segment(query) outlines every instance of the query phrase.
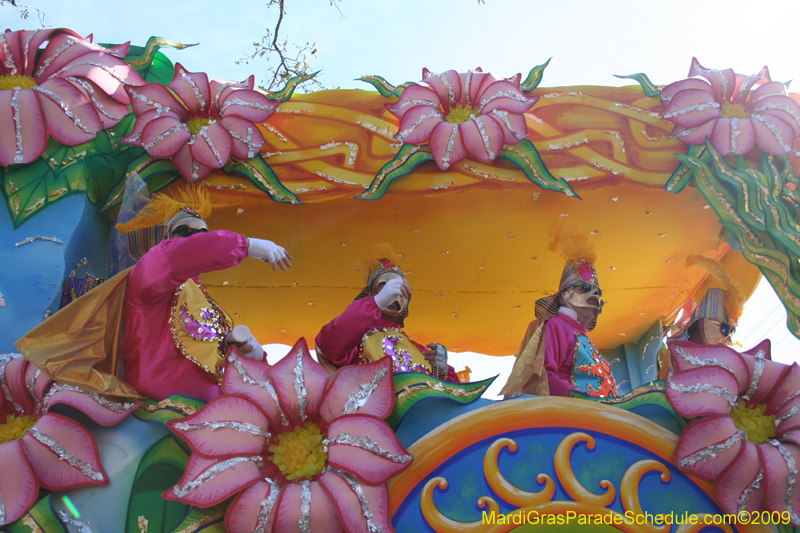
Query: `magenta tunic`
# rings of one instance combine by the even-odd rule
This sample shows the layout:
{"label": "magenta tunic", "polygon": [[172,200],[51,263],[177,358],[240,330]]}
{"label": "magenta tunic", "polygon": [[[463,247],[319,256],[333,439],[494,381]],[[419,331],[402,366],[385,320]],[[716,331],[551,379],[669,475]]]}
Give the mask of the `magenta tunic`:
{"label": "magenta tunic", "polygon": [[125,372],[124,379],[136,387],[140,392],[157,400],[161,400],[174,393],[194,396],[208,400],[222,394],[215,378],[187,359],[176,347],[170,331],[170,315],[175,289],[191,278],[199,284],[199,277],[202,273],[229,268],[239,264],[247,255],[248,244],[245,236],[227,231],[218,230],[206,233],[199,233],[189,237],[165,240],[149,250],[133,268],[129,278],[125,300],[123,357]]}
{"label": "magenta tunic", "polygon": [[[335,366],[339,367],[357,363],[359,348],[364,334],[373,329],[380,328],[398,328],[399,324],[394,321],[383,318],[381,309],[375,304],[374,297],[367,297],[352,302],[342,314],[323,327],[315,339],[316,348],[321,355]],[[448,365],[447,381],[458,382],[459,380],[454,368]],[[421,351],[427,351],[426,347],[414,342]]]}
{"label": "magenta tunic", "polygon": [[571,382],[573,368],[576,349],[576,333],[588,334],[588,330],[579,323],[562,313],[547,320],[545,327],[545,368],[547,372],[550,396],[569,396],[569,390],[578,390]]}

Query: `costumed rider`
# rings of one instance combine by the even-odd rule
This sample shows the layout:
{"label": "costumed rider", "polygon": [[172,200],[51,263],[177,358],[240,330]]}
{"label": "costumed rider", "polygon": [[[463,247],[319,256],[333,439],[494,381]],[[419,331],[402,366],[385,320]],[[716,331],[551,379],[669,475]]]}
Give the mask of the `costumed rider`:
{"label": "costumed rider", "polygon": [[618,397],[617,384],[611,372],[609,363],[587,336],[589,331],[593,330],[604,305],[595,267],[595,254],[585,235],[575,233],[558,227],[549,247],[551,251],[560,250],[566,261],[557,293],[538,300],[535,305],[535,320],[530,324],[521,345],[509,379],[501,393],[506,398],[527,394],[542,396],[569,396],[570,389],[598,397]]}
{"label": "costumed rider", "polygon": [[234,267],[249,256],[270,263],[274,269],[291,267],[291,256],[281,247],[268,240],[250,238],[225,230],[210,231],[205,220],[211,213],[209,193],[205,187],[190,187],[178,193],[175,199],[159,193],[129,222],[117,225],[117,229],[128,236],[129,252],[140,259],[131,271],[125,296],[123,357],[126,380],[144,394],[160,400],[175,392],[209,400],[222,393],[218,386],[228,344],[237,344],[243,354],[256,359],[264,359],[263,349],[247,329],[238,325],[234,336],[232,320],[208,294],[198,278],[202,273]]}
{"label": "costumed rider", "polygon": [[378,360],[388,355],[392,358],[394,373],[415,372],[425,373],[446,381],[459,382],[458,377],[454,369],[447,364],[447,350],[440,344],[431,343],[425,347],[411,340],[403,330],[405,319],[409,316],[408,307],[411,296],[411,287],[397,263],[398,258],[389,245],[384,243],[376,246],[376,258],[362,265],[365,275],[365,287],[344,312],[322,328],[316,338],[316,349],[320,362],[327,366],[336,368],[351,364],[362,363]]}

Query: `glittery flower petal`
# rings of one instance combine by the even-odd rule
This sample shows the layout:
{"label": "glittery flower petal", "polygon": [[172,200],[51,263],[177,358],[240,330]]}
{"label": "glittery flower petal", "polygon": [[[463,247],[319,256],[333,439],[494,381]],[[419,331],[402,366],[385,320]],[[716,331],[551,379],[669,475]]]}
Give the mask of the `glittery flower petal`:
{"label": "glittery flower petal", "polygon": [[670,84],[660,91],[660,98],[662,104],[665,108],[672,99],[678,92],[686,90],[698,90],[707,92],[712,98],[714,95],[714,89],[705,81],[697,79],[686,79]]}
{"label": "glittery flower petal", "polygon": [[208,77],[206,73],[193,73],[186,70],[180,63],[176,63],[174,76],[168,85],[178,96],[192,115],[197,116],[207,117],[210,104],[209,83]]}
{"label": "glittery flower petal", "polygon": [[[336,508],[328,495],[323,489],[318,482],[297,482],[284,487],[282,497],[279,502],[275,522],[275,530],[279,532],[316,533],[342,533],[342,526],[337,515]],[[305,492],[302,485],[306,485]],[[303,508],[307,505],[307,509]]]}
{"label": "glittery flower petal", "polygon": [[445,105],[445,109],[459,102],[462,94],[462,87],[458,73],[454,70],[449,70],[440,74],[433,73],[424,68],[422,82],[430,86],[438,96],[441,102]]}
{"label": "glittery flower petal", "polygon": [[159,158],[168,158],[174,155],[179,150],[186,145],[191,138],[191,134],[185,124],[176,118],[171,116],[163,116],[147,122],[142,131],[141,144],[150,155]]}
{"label": "glittery flower petal", "polygon": [[486,114],[490,113],[495,109],[508,111],[513,113],[520,114],[526,112],[538,101],[539,97],[534,96],[530,97],[524,95],[519,88],[519,86],[505,80],[500,80],[491,84],[484,90],[480,96],[480,101],[474,104],[481,108],[481,113]]}
{"label": "glittery flower petal", "polygon": [[441,102],[439,96],[430,88],[414,84],[404,89],[397,103],[386,104],[386,108],[397,117],[403,119],[406,113],[413,109],[420,107],[426,108],[428,112],[441,110]]}
{"label": "glittery flower petal", "polygon": [[194,143],[190,145],[193,158],[201,164],[211,168],[220,168],[226,164],[230,158],[232,147],[232,138],[230,134],[221,123],[217,122],[208,126],[195,136]]}
{"label": "glittery flower petal", "polygon": [[259,525],[263,526],[263,533],[271,533],[274,528],[278,499],[281,491],[276,484],[271,484],[265,481],[258,481],[236,496],[227,511],[225,518],[225,532],[230,533],[253,533]]}
{"label": "glittery flower petal", "polygon": [[489,115],[493,118],[501,125],[504,133],[503,144],[516,144],[526,137],[528,133],[526,120],[524,115],[510,113],[500,110],[495,110]]}
{"label": "glittery flower petal", "polygon": [[469,76],[468,73],[460,74],[460,78],[462,83],[465,88],[462,98],[464,104],[470,105],[474,107],[479,106],[482,92],[497,80],[491,73],[485,73],[478,69],[475,70]]}
{"label": "glittery flower petal", "polygon": [[743,355],[726,346],[718,345],[701,345],[686,341],[670,342],[668,346],[677,371],[683,371],[693,368],[706,367],[711,368],[716,367],[728,370],[736,377],[738,384],[738,391],[741,395],[746,391],[750,383],[751,368],[749,369]]}
{"label": "glittery flower petal", "polygon": [[701,76],[707,79],[714,89],[717,101],[723,101],[728,100],[732,96],[736,83],[735,74],[732,69],[719,70],[706,68],[701,65],[696,58],[693,58],[689,74],[690,77],[697,76]]}
{"label": "glittery flower petal", "polygon": [[36,59],[39,52],[39,48],[44,42],[49,40],[51,43],[54,38],[53,35],[62,32],[77,36],[73,31],[64,29],[51,30],[45,29],[37,30],[24,30],[19,33],[20,37],[19,41],[22,45],[21,55],[22,59],[22,69],[20,74],[27,76],[32,76],[37,63]]}
{"label": "glittery flower petal", "polygon": [[688,418],[716,414],[729,414],[736,405],[738,397],[738,382],[732,373],[719,367],[699,367],[675,373],[668,377],[666,389],[667,398],[673,407],[683,416]]}
{"label": "glittery flower petal", "polygon": [[213,119],[220,116],[221,104],[230,92],[240,89],[246,89],[253,90],[255,83],[255,76],[251,75],[246,80],[238,81],[223,79],[219,79],[211,80],[209,86],[211,102],[210,115]]}
{"label": "glittery flower petal", "polygon": [[[750,404],[757,404],[764,403],[769,404],[777,400],[776,395],[772,394],[773,389],[782,381],[784,375],[789,369],[787,365],[771,361],[770,348],[771,344],[768,338],[750,350],[746,351],[742,355],[749,369],[750,374],[754,380],[756,375],[760,373],[760,376],[755,384],[756,389],[750,400]],[[781,401],[796,390],[795,389],[782,395]],[[763,362],[759,362],[755,356],[761,352]],[[769,413],[775,412],[773,408]],[[773,407],[777,408],[777,404]]]}
{"label": "glittery flower petal", "polygon": [[745,108],[748,111],[752,111],[755,107],[760,107],[763,100],[775,96],[786,96],[786,88],[784,84],[780,82],[768,82],[756,88],[749,97]]}
{"label": "glittery flower petal", "polygon": [[162,115],[167,109],[178,115],[182,121],[188,121],[190,115],[186,109],[172,94],[165,86],[155,83],[149,83],[140,87],[135,87],[127,86],[126,90],[130,98],[133,112],[139,117],[149,110],[154,109],[162,110]]}
{"label": "glittery flower petal", "polygon": [[176,166],[182,175],[187,181],[192,182],[200,180],[205,178],[212,172],[212,168],[201,164],[193,158],[190,146],[185,145],[173,155],[173,162]]}
{"label": "glittery flower petal", "polygon": [[434,127],[443,121],[441,112],[431,107],[421,105],[408,110],[401,120],[396,138],[402,142],[413,144],[422,144],[426,143]]}
{"label": "glittery flower petal", "polygon": [[235,116],[249,121],[255,123],[266,121],[272,115],[280,102],[268,98],[262,94],[252,90],[244,89],[228,90],[220,103],[220,112],[222,117]]}
{"label": "glittery flower petal", "polygon": [[759,483],[757,479],[761,470],[761,461],[758,453],[757,446],[748,441],[744,441],[737,456],[731,463],[720,475],[715,484],[716,493],[723,510],[728,513],[738,514],[738,499],[746,499],[746,511],[758,511],[763,510],[763,480]]}
{"label": "glittery flower petal", "polygon": [[360,481],[372,485],[382,484],[411,466],[413,458],[402,445],[393,431],[383,420],[374,417],[362,415],[347,415],[333,421],[327,431],[328,451],[328,463],[332,466],[351,473]]}
{"label": "glittery flower petal", "polygon": [[[25,376],[27,368],[30,364],[22,357],[17,357],[12,359],[6,364],[3,379],[7,388],[11,395],[11,401],[7,402],[17,414],[23,414],[30,415],[34,414],[34,402],[27,390],[25,383]],[[21,409],[17,408],[18,405]]]}
{"label": "glittery flower petal", "polygon": [[800,430],[793,430],[782,434],[779,440],[782,442],[790,442],[796,444],[800,447]]}
{"label": "glittery flower petal", "polygon": [[[788,443],[777,446],[767,443],[757,446],[764,470],[764,501],[767,511],[776,512],[792,511],[795,519],[790,522],[796,527],[800,526],[800,520],[796,519],[800,512],[800,486],[798,486],[797,467],[800,463],[800,449],[797,445]],[[790,463],[792,467],[792,473],[789,467]]]}
{"label": "glittery flower petal", "polygon": [[743,155],[750,151],[755,145],[755,132],[753,121],[748,119],[726,118],[720,118],[715,121],[714,129],[711,137],[712,145],[724,155],[729,153]]}
{"label": "glittery flower petal", "polygon": [[92,420],[101,425],[106,426],[115,425],[123,420],[136,409],[141,406],[141,402],[125,403],[114,397],[106,397],[57,383],[56,382],[48,393],[46,408],[59,404],[69,405],[88,415]]}
{"label": "glittery flower petal", "polygon": [[778,439],[782,439],[784,434],[792,432],[796,430],[800,430],[800,396],[797,396],[782,405],[775,413],[777,426],[776,427],[776,434]]}
{"label": "glittery flower petal", "polygon": [[433,130],[430,137],[429,144],[432,153],[437,164],[441,170],[445,170],[454,164],[464,159],[467,154],[460,130],[459,125],[445,122],[440,122]]}
{"label": "glittery flower petal", "polygon": [[0,444],[0,470],[3,474],[0,478],[0,500],[5,508],[0,507],[0,525],[10,524],[24,515],[36,501],[39,491],[38,479],[32,465],[27,457],[21,440],[15,440]]}
{"label": "glittery flower petal", "polygon": [[189,459],[184,474],[178,483],[172,488],[165,491],[162,495],[163,499],[178,501],[203,508],[210,507],[219,503],[248,487],[260,478],[257,462],[257,457],[237,457],[219,460],[203,458],[193,453]]}
{"label": "glittery flower petal", "polygon": [[72,78],[69,81],[85,94],[85,95],[92,103],[98,114],[102,122],[102,129],[106,129],[112,127],[120,122],[129,112],[128,107],[109,96],[104,92],[95,84],[87,80],[81,80],[77,78]]}
{"label": "glittery flower petal", "polygon": [[243,397],[226,395],[215,398],[201,410],[194,414],[181,419],[171,420],[168,424],[169,428],[182,437],[189,445],[193,452],[207,458],[225,458],[237,455],[258,455],[263,449],[267,434],[268,422],[266,416],[252,403]]}
{"label": "glittery flower petal", "polygon": [[23,73],[23,45],[20,41],[22,31],[14,31],[6,30],[3,36],[6,44],[0,48],[5,48],[4,52],[9,52],[5,54],[4,63],[4,68],[6,62],[10,63],[8,73],[14,75],[19,75]]}
{"label": "glittery flower petal", "polygon": [[227,116],[221,120],[222,126],[226,128],[233,138],[232,151],[232,156],[238,159],[249,159],[258,154],[261,147],[264,143],[264,138],[258,127],[251,122],[235,116]]}
{"label": "glittery flower petal", "polygon": [[712,135],[714,125],[714,121],[713,120],[696,127],[687,127],[676,125],[673,129],[673,135],[684,142],[689,144],[700,145],[705,144],[706,138]]}
{"label": "glittery flower petal", "polygon": [[49,490],[62,491],[89,485],[106,485],[108,480],[100,462],[97,446],[91,434],[84,426],[66,417],[47,412],[22,439],[28,456],[40,481],[41,486]]}
{"label": "glittery flower petal", "polygon": [[690,127],[698,126],[708,121],[719,117],[721,112],[721,105],[707,92],[700,90],[691,89],[682,91],[676,94],[667,106],[662,113],[663,118],[681,126]]}
{"label": "glittery flower petal", "polygon": [[305,338],[300,338],[288,354],[269,370],[282,407],[291,422],[299,425],[308,420],[312,421],[317,418],[324,393],[331,375],[318,363],[310,356]]}
{"label": "glittery flower petal", "polygon": [[33,90],[15,90],[0,90],[0,164],[7,166],[11,164],[28,163],[39,157],[44,150],[48,139],[44,112],[38,98]]}
{"label": "glittery flower petal", "polygon": [[[319,479],[320,483],[335,503],[341,523],[348,533],[371,533],[382,527],[386,533],[395,533],[390,521],[388,491],[386,485],[381,485],[374,487],[359,483],[356,479],[348,474],[334,471],[327,471]],[[361,502],[357,494],[356,490],[361,493]],[[368,512],[370,516],[365,516]]]}
{"label": "glittery flower petal", "polygon": [[[39,57],[36,66],[29,75],[33,75],[38,81],[43,82],[81,56],[89,52],[98,50],[97,46],[84,40],[76,33],[69,30],[57,29],[50,34],[47,45]],[[32,49],[33,53],[36,54],[36,49]]]}
{"label": "glittery flower petal", "polygon": [[360,414],[376,416],[382,419],[387,417],[393,410],[395,398],[392,374],[392,363],[390,357],[384,357],[378,361],[365,364],[349,365],[338,370],[322,403],[319,414],[322,419],[329,423],[335,419],[346,414]]}
{"label": "glittery flower petal", "polygon": [[788,366],[770,361],[771,365],[765,365],[765,374],[768,367],[777,367],[772,371],[780,369],[783,370],[779,375],[774,384],[768,391],[769,395],[764,398],[767,408],[766,414],[774,414],[787,403],[791,397],[800,393],[800,366],[795,362]]}
{"label": "glittery flower petal", "polygon": [[503,144],[504,134],[502,127],[490,116],[474,117],[459,125],[463,136],[463,142],[466,149],[469,154],[478,159],[486,161],[490,161],[494,160],[501,149]]}
{"label": "glittery flower petal", "polygon": [[34,90],[39,96],[45,115],[48,131],[56,140],[68,145],[76,145],[93,139],[101,128],[102,124],[94,107],[85,95],[70,82],[59,78],[52,78],[39,86]]}
{"label": "glittery flower petal", "polygon": [[57,71],[55,75],[65,78],[72,76],[89,79],[99,86],[105,93],[122,103],[130,103],[124,88],[125,85],[139,86],[146,83],[133,68],[111,55],[100,51],[94,51],[83,55],[73,63]]}
{"label": "glittery flower petal", "polygon": [[730,417],[722,414],[694,420],[683,430],[675,450],[675,462],[683,470],[706,480],[715,480],[720,474],[734,459],[737,455],[744,439]]}
{"label": "glittery flower petal", "polygon": [[786,96],[770,96],[764,98],[751,107],[750,113],[757,113],[761,115],[772,115],[777,117],[786,122],[792,127],[796,135],[800,133],[800,104]]}
{"label": "glittery flower petal", "polygon": [[245,397],[261,409],[266,415],[272,427],[277,428],[283,427],[281,407],[278,402],[277,393],[269,375],[269,365],[265,362],[253,360],[243,356],[234,349],[229,355],[221,385],[223,394],[235,394]]}
{"label": "glittery flower petal", "polygon": [[751,119],[755,127],[756,142],[759,147],[766,152],[775,155],[780,155],[791,151],[794,146],[796,136],[792,126],[777,116],[771,115],[766,115],[752,114]]}

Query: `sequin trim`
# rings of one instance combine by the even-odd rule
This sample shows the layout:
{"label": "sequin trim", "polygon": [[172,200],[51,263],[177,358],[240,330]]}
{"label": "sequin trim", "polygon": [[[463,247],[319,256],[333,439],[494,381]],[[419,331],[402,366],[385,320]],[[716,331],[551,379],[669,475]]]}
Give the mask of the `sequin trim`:
{"label": "sequin trim", "polygon": [[239,432],[245,433],[249,433],[256,436],[262,436],[266,438],[270,438],[270,433],[256,425],[250,423],[226,420],[226,421],[203,422],[198,424],[191,424],[187,422],[179,422],[174,425],[175,428],[182,431],[191,431],[209,429],[213,431],[220,429],[232,429]]}
{"label": "sequin trim", "polygon": [[191,77],[187,73],[184,69],[180,69],[179,73],[182,79],[187,82],[190,86],[200,106],[201,110],[206,111],[206,104],[202,94],[199,88]]}
{"label": "sequin trim", "polygon": [[21,405],[14,399],[7,384],[5,377],[5,372],[7,364],[12,360],[22,356],[19,354],[0,354],[0,386],[6,398],[18,413],[23,413],[24,411]]}
{"label": "sequin trim", "polygon": [[23,49],[23,72],[27,71],[30,44],[34,37],[43,30],[35,30],[32,34],[28,36]]}
{"label": "sequin trim", "polygon": [[693,465],[699,461],[704,461],[710,458],[716,458],[717,454],[726,451],[738,442],[739,442],[745,439],[745,432],[737,429],[737,432],[727,439],[724,443],[711,445],[682,459],[677,461],[678,466],[684,467]]}
{"label": "sequin trim", "polygon": [[686,352],[678,346],[675,351],[677,355],[678,355],[683,359],[694,366],[698,367],[709,366],[716,366],[728,371],[732,374],[735,375],[734,371],[722,362],[716,359],[701,359]]}
{"label": "sequin trim", "polygon": [[252,141],[253,130],[250,126],[247,129],[247,137],[245,138],[235,131],[229,130],[228,131],[233,138],[239,141],[244,144],[248,147],[248,158],[250,159],[254,157],[256,151],[260,150],[262,144],[256,143]]}
{"label": "sequin trim", "polygon": [[304,382],[304,372],[303,351],[298,351],[296,362],[293,372],[295,376],[294,385],[297,396],[298,404],[298,410],[301,420],[304,421],[307,419],[306,408],[308,404],[307,397],[307,391]]}
{"label": "sequin trim", "polygon": [[233,351],[228,357],[229,362],[231,362],[242,380],[248,384],[255,385],[265,390],[275,402],[281,418],[281,422],[284,427],[289,426],[289,421],[281,406],[276,392],[272,384],[268,381],[257,380],[249,375],[241,362]]}
{"label": "sequin trim", "polygon": [[188,132],[189,130],[186,124],[181,123],[181,124],[174,126],[171,128],[158,135],[149,143],[143,146],[146,151],[148,151],[174,133],[178,131],[183,130]]}
{"label": "sequin trim", "polygon": [[124,413],[131,410],[135,404],[127,402],[120,402],[112,400],[94,392],[87,391],[76,387],[61,383],[53,385],[43,399],[43,403],[45,406],[45,413],[50,406],[50,402],[52,398],[56,393],[65,391],[72,392],[76,392],[88,397],[94,401],[102,407],[117,413]]}
{"label": "sequin trim", "polygon": [[365,405],[380,383],[388,373],[388,368],[382,367],[377,369],[373,378],[370,383],[363,383],[359,385],[359,388],[350,395],[343,409],[343,415],[355,414],[359,409]]}
{"label": "sequin trim", "polygon": [[104,64],[90,61],[86,61],[82,62],[74,63],[69,64],[50,76],[48,77],[51,78],[58,76],[71,68],[85,65],[97,67],[101,69],[122,84],[126,84],[127,82],[124,78],[115,73],[112,69],[105,65]]}
{"label": "sequin trim", "polygon": [[759,350],[754,357],[756,358],[752,377],[747,391],[742,398],[749,401],[757,389],[761,379],[765,365],[765,353],[763,350]]}
{"label": "sequin trim", "polygon": [[508,98],[512,100],[527,104],[533,105],[536,101],[536,99],[529,99],[525,98],[523,94],[509,93],[499,91],[499,92],[484,100],[481,100],[479,108],[479,112],[482,112],[486,105],[497,99],[502,98]]}
{"label": "sequin trim", "polygon": [[206,142],[217,160],[219,165],[222,166],[227,162],[222,158],[214,143],[210,138],[207,132],[209,126],[203,126],[199,132],[188,144],[194,144],[197,137],[202,137]]}
{"label": "sequin trim", "polygon": [[7,44],[6,38],[4,33],[0,33],[0,43],[3,49],[5,57],[4,64],[5,67],[10,70],[10,75],[17,75],[17,68],[13,60],[13,58]]}
{"label": "sequin trim", "polygon": [[763,468],[760,468],[756,477],[743,491],[740,496],[737,500],[738,507],[738,511],[741,512],[745,511],[747,504],[752,493],[757,489],[761,487],[761,483],[763,479]]}
{"label": "sequin trim", "polygon": [[281,491],[281,489],[277,482],[269,478],[264,478],[264,481],[270,485],[270,492],[266,499],[262,500],[261,505],[261,509],[257,517],[257,525],[253,532],[254,533],[265,533],[266,527],[269,523],[269,515]]}
{"label": "sequin trim", "polygon": [[475,123],[478,129],[481,136],[485,151],[487,152],[487,158],[492,161],[496,156],[490,145],[490,140],[485,130],[483,122],[479,120],[475,115],[470,115],[470,119]]}
{"label": "sequin trim", "polygon": [[764,124],[780,145],[784,152],[788,152],[793,149],[787,144],[783,137],[783,136],[773,123],[768,120],[760,115],[756,114],[751,114],[751,119],[755,120]]}
{"label": "sequin trim", "polygon": [[506,128],[510,131],[515,138],[519,139],[523,139],[529,135],[527,131],[523,132],[519,132],[515,130],[510,123],[508,116],[508,111],[494,109],[496,110],[492,110],[490,114],[495,116],[501,120],[505,124]]}
{"label": "sequin trim", "polygon": [[6,522],[6,515],[5,508],[2,497],[2,494],[0,494],[0,524],[5,524]]}
{"label": "sequin trim", "polygon": [[470,85],[471,87],[472,76],[474,72],[473,70],[469,70],[466,75],[464,87],[464,97],[467,104],[471,106]]}
{"label": "sequin trim", "polygon": [[218,88],[213,98],[213,102],[215,107],[219,110],[220,106],[220,98],[223,91],[228,88],[233,87],[250,89],[249,80],[244,80],[246,81],[236,82],[232,81],[221,84]]}
{"label": "sequin trim", "polygon": [[14,87],[10,104],[13,109],[13,119],[15,127],[15,132],[16,150],[14,160],[17,164],[22,163],[23,159],[23,150],[22,125],[18,100],[18,95],[21,90],[20,87]]}
{"label": "sequin trim", "polygon": [[789,412],[783,416],[774,421],[776,427],[799,413],[800,413],[800,405],[796,405],[791,408]]}
{"label": "sequin trim", "polygon": [[410,99],[399,104],[394,110],[395,112],[405,107],[412,106],[418,106],[422,105],[437,108],[438,104],[434,101],[418,99]]}
{"label": "sequin trim", "polygon": [[369,503],[361,486],[353,476],[341,470],[329,466],[327,469],[345,480],[357,497],[360,504],[363,516],[366,520],[367,530],[371,533],[386,533],[384,529],[376,524],[374,520],[374,515],[369,509]]}
{"label": "sequin trim", "polygon": [[710,393],[718,396],[726,400],[733,409],[737,406],[737,398],[732,392],[725,388],[716,386],[709,383],[699,383],[688,386],[673,382],[671,373],[668,378],[668,386],[677,392],[693,394],[698,393]]}
{"label": "sequin trim", "polygon": [[744,100],[747,94],[752,86],[751,81],[765,78],[767,74],[765,68],[762,68],[758,73],[745,77],[742,81],[739,86],[739,99]]}
{"label": "sequin trim", "polygon": [[184,498],[193,490],[200,486],[204,483],[211,480],[219,474],[227,470],[232,467],[245,462],[255,462],[259,469],[262,465],[262,456],[251,456],[249,457],[235,457],[217,462],[213,465],[204,471],[195,479],[186,483],[182,487],[176,484],[173,488],[174,495],[180,498]]}
{"label": "sequin trim", "polygon": [[43,402],[40,398],[36,396],[35,391],[35,382],[38,377],[43,373],[38,367],[35,371],[33,376],[28,380],[26,380],[26,387],[30,396],[34,398],[35,404],[34,409],[34,413],[40,412]]}
{"label": "sequin trim", "polygon": [[62,53],[81,41],[73,38],[68,38],[67,43],[56,49],[52,56],[48,57],[46,60],[41,63],[39,67],[34,74],[34,78],[39,77],[50,65],[54,60],[58,58]]}
{"label": "sequin trim", "polygon": [[229,107],[234,105],[238,105],[249,108],[256,109],[264,111],[270,111],[274,109],[275,105],[266,105],[260,104],[253,102],[244,101],[239,98],[234,98],[227,101],[221,109],[219,113],[224,114]]}
{"label": "sequin trim", "polygon": [[452,86],[447,78],[445,73],[431,73],[431,76],[440,79],[447,89],[448,91],[448,99],[450,104],[455,103],[454,94],[454,90]]}
{"label": "sequin trim", "polygon": [[64,102],[62,98],[53,92],[37,85],[33,90],[42,93],[54,101],[62,110],[65,115],[72,120],[75,126],[79,128],[87,134],[96,135],[99,130],[92,130],[85,126],[80,120],[70,109],[68,105]]}
{"label": "sequin trim", "polygon": [[59,457],[59,460],[65,461],[72,466],[80,470],[83,475],[90,478],[95,481],[103,481],[104,477],[102,473],[96,472],[92,469],[92,465],[88,463],[76,458],[74,454],[58,444],[53,437],[43,432],[34,426],[28,433],[36,440],[48,448]]}
{"label": "sequin trim", "polygon": [[332,439],[328,438],[323,440],[323,449],[327,452],[330,445],[343,444],[363,449],[396,463],[407,463],[413,461],[413,455],[407,454],[393,454],[388,450],[384,449],[376,442],[371,439],[368,435],[363,438],[342,432]]}
{"label": "sequin trim", "polygon": [[720,70],[712,69],[707,69],[701,66],[697,62],[693,62],[692,69],[697,71],[695,75],[700,75],[704,76],[708,74],[712,75],[718,78],[721,86],[723,97],[727,97],[728,82],[724,75]]}
{"label": "sequin trim", "polygon": [[444,115],[437,111],[432,111],[432,112],[425,114],[421,116],[404,131],[397,134],[396,139],[404,143],[406,137],[410,135],[420,124],[428,119],[436,117],[440,118]]}
{"label": "sequin trim", "polygon": [[786,478],[787,484],[787,490],[784,499],[784,509],[790,513],[792,523],[798,523],[800,520],[792,505],[792,498],[796,483],[797,470],[794,456],[779,442],[775,440],[770,440],[769,443],[777,448],[786,463],[788,471]]}
{"label": "sequin trim", "polygon": [[73,77],[68,77],[67,79],[72,82],[81,85],[89,94],[90,98],[92,102],[99,111],[105,116],[115,121],[120,120],[125,117],[127,113],[120,116],[116,116],[111,114],[105,110],[105,106],[94,97],[94,89],[89,82]]}
{"label": "sequin trim", "polygon": [[301,514],[298,523],[299,528],[301,533],[311,533],[311,517],[310,506],[312,493],[311,495],[310,481],[304,480],[301,484],[301,504],[300,508]]}
{"label": "sequin trim", "polygon": [[445,152],[442,157],[441,161],[443,169],[449,168],[450,164],[450,156],[454,148],[455,140],[457,134],[459,130],[458,125],[453,125],[452,129]]}
{"label": "sequin trim", "polygon": [[707,108],[719,109],[721,107],[719,103],[715,102],[703,102],[691,105],[677,110],[672,112],[663,114],[663,118],[666,119],[672,118],[681,115],[696,111],[701,111]]}
{"label": "sequin trim", "polygon": [[150,106],[157,110],[157,113],[153,120],[160,117],[164,114],[170,111],[170,108],[151,99],[144,95],[137,92],[133,89],[129,88],[128,90],[130,95],[134,98],[141,101],[145,104]]}

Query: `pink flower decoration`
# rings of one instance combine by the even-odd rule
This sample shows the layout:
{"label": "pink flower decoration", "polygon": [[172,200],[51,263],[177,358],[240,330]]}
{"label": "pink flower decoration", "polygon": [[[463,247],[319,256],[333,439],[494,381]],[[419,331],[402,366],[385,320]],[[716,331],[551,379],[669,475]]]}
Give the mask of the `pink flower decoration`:
{"label": "pink flower decoration", "polygon": [[169,426],[188,443],[192,451],[183,477],[173,489],[165,492],[164,498],[208,508],[238,493],[226,514],[226,530],[230,533],[309,531],[317,533],[365,533],[378,531],[393,532],[388,511],[387,480],[408,468],[413,460],[383,419],[391,413],[394,405],[394,388],[389,357],[374,363],[344,367],[333,376],[310,357],[305,340],[301,338],[288,355],[274,366],[242,357],[234,350],[226,364],[222,385],[223,395],[211,401],[200,411],[183,419],[170,421]]}
{"label": "pink flower decoration", "polygon": [[479,68],[474,71],[459,74],[454,69],[438,75],[423,68],[423,81],[429,87],[413,84],[404,89],[398,103],[385,105],[401,122],[396,139],[407,144],[428,144],[439,168],[445,170],[470,155],[484,161],[494,161],[504,144],[517,144],[528,135],[524,114],[538,101],[538,97],[527,98],[520,89],[520,73],[509,79],[497,79]]}
{"label": "pink flower decoration", "polygon": [[2,354],[0,358],[0,422],[0,502],[0,525],[8,524],[22,517],[35,502],[41,487],[54,491],[63,491],[90,485],[106,485],[108,480],[99,459],[97,446],[91,433],[81,424],[65,416],[47,412],[52,406],[59,403],[69,405],[83,412],[99,424],[106,426],[117,424],[139,407],[140,403],[123,403],[52,380],[18,354]]}
{"label": "pink flower decoration", "polygon": [[158,158],[171,158],[183,177],[190,182],[205,178],[214,169],[221,168],[233,157],[240,159],[252,159],[264,143],[264,138],[255,124],[267,120],[274,112],[279,103],[254,90],[254,75],[242,82],[217,79],[209,82],[207,74],[187,72],[178,62],[175,67],[175,75],[167,87],[152,82],[141,87],[126,87],[137,119],[133,132],[121,141],[144,148],[151,156]]}
{"label": "pink flower decoration", "polygon": [[701,417],[689,423],[680,436],[675,453],[675,464],[686,472],[715,483],[717,499],[725,512],[734,514],[744,510],[753,511],[788,512],[793,525],[800,526],[800,490],[797,477],[797,468],[800,463],[800,368],[795,362],[790,367],[770,360],[770,344],[767,340],[751,350],[741,354],[725,346],[698,345],[687,341],[670,343],[669,348],[678,370],[668,377],[666,394],[669,401],[678,413],[687,418]]}
{"label": "pink flower decoration", "polygon": [[[784,84],[771,81],[767,67],[757,74],[749,76],[734,73],[732,69],[720,70],[708,69],[702,66],[693,58],[689,76],[701,76],[708,80],[688,79],[670,84],[661,91],[662,117],[677,125],[673,130],[674,135],[688,144],[698,145],[705,144],[707,136],[715,148],[723,154],[733,153],[742,155],[747,153],[757,146],[769,154],[780,155],[792,151],[797,137],[800,133],[800,105],[787,96]],[[767,80],[752,92],[752,87],[762,80]]]}
{"label": "pink flower decoration", "polygon": [[[134,69],[120,60],[127,54],[128,44],[109,49],[93,44],[90,35],[86,40],[67,28],[30,31],[7,31],[0,35],[0,152],[0,163],[4,166],[31,162],[40,156],[45,149],[49,134],[65,145],[76,145],[92,140],[100,130],[115,126],[128,112],[129,100],[123,89],[124,84],[139,85],[145,83]],[[45,41],[49,42],[37,60],[38,49]]]}

